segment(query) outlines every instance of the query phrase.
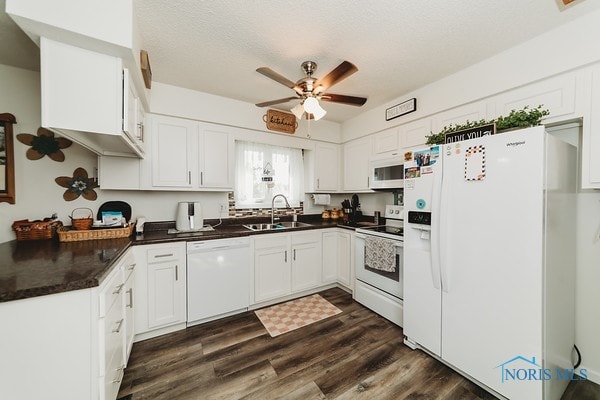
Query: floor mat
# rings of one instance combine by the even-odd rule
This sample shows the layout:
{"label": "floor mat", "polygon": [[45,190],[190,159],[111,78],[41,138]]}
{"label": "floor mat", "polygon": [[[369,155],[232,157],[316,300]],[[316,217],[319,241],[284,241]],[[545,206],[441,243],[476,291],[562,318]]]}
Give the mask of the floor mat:
{"label": "floor mat", "polygon": [[282,334],[338,314],[342,311],[326,300],[317,294],[316,294],[255,311],[257,316],[271,336],[275,337]]}

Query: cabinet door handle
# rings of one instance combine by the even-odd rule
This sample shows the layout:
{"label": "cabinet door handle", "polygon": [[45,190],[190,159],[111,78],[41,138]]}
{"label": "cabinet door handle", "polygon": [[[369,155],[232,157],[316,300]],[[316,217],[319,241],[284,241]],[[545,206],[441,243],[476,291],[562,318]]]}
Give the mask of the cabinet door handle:
{"label": "cabinet door handle", "polygon": [[367,177],[367,188],[369,188],[370,184],[370,177]]}
{"label": "cabinet door handle", "polygon": [[124,286],[125,284],[123,283],[115,287],[115,291],[113,291],[113,294],[119,294]]}
{"label": "cabinet door handle", "polygon": [[296,258],[296,249],[294,249],[293,252],[293,259],[295,262]]}
{"label": "cabinet door handle", "polygon": [[155,255],[154,258],[173,257],[173,253],[169,253],[167,254],[163,254]]}
{"label": "cabinet door handle", "polygon": [[191,184],[191,171],[188,171],[188,184],[192,185]]}
{"label": "cabinet door handle", "polygon": [[321,179],[317,178],[317,189],[321,188],[320,187],[320,180]]}
{"label": "cabinet door handle", "polygon": [[203,185],[203,172],[200,172],[200,184]]}
{"label": "cabinet door handle", "polygon": [[133,270],[135,269],[136,265],[136,263],[132,263],[134,264],[130,264],[130,267],[129,265],[128,270],[132,271]]}
{"label": "cabinet door handle", "polygon": [[129,295],[129,304],[125,306],[133,309],[133,288],[130,288],[127,292]]}
{"label": "cabinet door handle", "polygon": [[287,249],[284,253],[284,262],[288,263],[287,262]]}
{"label": "cabinet door handle", "polygon": [[175,265],[175,279],[177,282],[178,278],[178,265]]}
{"label": "cabinet door handle", "polygon": [[144,140],[144,124],[140,122],[140,123],[136,124],[138,125],[138,138],[143,144]]}
{"label": "cabinet door handle", "polygon": [[116,330],[115,328],[112,332],[113,333],[119,333],[123,324],[124,320],[124,318],[122,318],[117,324]]}

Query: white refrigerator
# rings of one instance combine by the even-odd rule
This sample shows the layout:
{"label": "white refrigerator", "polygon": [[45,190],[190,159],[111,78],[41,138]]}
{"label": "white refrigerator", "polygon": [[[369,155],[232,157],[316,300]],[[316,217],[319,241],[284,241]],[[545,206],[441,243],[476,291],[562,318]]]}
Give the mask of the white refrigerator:
{"label": "white refrigerator", "polygon": [[569,382],[566,376],[573,368],[571,357],[574,341],[575,229],[576,149],[546,133],[543,127],[537,127],[426,148],[412,153],[412,161],[405,163],[404,312],[405,343],[414,348],[421,348],[489,390],[510,399],[559,399]]}

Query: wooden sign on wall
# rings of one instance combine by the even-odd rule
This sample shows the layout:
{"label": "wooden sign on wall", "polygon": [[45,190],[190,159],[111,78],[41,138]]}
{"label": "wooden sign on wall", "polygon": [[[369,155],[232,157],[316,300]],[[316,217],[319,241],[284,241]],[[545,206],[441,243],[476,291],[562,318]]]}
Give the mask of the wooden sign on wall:
{"label": "wooden sign on wall", "polygon": [[267,110],[267,114],[263,116],[263,120],[265,121],[267,129],[271,130],[285,133],[294,134],[297,126],[296,118],[294,114],[280,111],[272,109]]}

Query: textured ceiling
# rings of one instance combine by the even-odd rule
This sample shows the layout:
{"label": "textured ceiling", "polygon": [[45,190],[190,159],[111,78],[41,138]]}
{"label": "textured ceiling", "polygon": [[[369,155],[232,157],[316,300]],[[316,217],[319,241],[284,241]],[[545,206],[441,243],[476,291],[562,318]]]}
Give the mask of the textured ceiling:
{"label": "textured ceiling", "polygon": [[[362,108],[323,102],[328,113],[325,119],[341,122],[369,109],[386,103],[414,89],[441,78],[600,7],[599,0],[578,0],[565,8],[560,0],[430,0],[426,1],[392,0],[363,1],[357,0],[329,0],[325,1],[285,0],[133,0],[144,46],[149,52],[154,81],[165,83],[254,103],[292,96],[293,91],[255,72],[256,68],[266,65],[294,82],[304,76],[299,65],[306,60],[317,61],[318,68],[314,76],[322,77],[344,60],[353,62],[360,71],[328,90],[332,93],[368,97],[367,103]],[[4,13],[0,13],[0,63],[31,69],[39,68],[39,52]],[[290,109],[297,101],[280,105],[280,109]],[[6,0],[0,0],[3,9]]]}

